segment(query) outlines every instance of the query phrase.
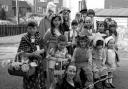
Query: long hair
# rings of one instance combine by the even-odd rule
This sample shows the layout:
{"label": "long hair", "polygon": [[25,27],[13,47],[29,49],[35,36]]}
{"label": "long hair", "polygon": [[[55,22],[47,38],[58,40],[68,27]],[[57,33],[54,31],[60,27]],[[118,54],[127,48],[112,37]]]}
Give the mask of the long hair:
{"label": "long hair", "polygon": [[[56,35],[54,33],[55,26],[53,22],[56,18],[59,18],[60,22],[61,20],[61,16],[55,14],[52,18],[51,21],[51,31],[52,35]],[[59,32],[62,34],[64,34],[64,29],[63,31],[62,23],[60,23],[59,28]]]}

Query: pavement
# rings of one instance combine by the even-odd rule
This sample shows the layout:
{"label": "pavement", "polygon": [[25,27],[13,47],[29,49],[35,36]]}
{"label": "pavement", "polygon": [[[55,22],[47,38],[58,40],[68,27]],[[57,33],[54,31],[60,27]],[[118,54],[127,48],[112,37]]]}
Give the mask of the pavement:
{"label": "pavement", "polygon": [[[10,40],[8,42],[6,39],[6,43],[4,40],[2,45],[0,41],[0,89],[22,89],[22,77],[18,77],[9,75],[7,71],[7,66],[3,66],[2,67],[1,62],[9,59],[14,59],[18,46],[18,44],[23,34],[20,36],[15,36],[16,40],[15,42],[11,42]],[[114,74],[114,81],[113,79],[115,86],[116,84],[116,88],[114,89],[128,89],[128,51],[124,50],[119,50],[120,61],[121,59],[120,64],[119,62],[120,67],[118,67],[116,72]],[[11,38],[8,37],[8,39],[11,39]],[[106,87],[105,89],[107,89]],[[20,37],[18,38],[17,37]]]}
{"label": "pavement", "polygon": [[1,47],[3,45],[15,44],[20,42],[21,38],[25,33],[23,34],[12,36],[0,37],[0,43]]}

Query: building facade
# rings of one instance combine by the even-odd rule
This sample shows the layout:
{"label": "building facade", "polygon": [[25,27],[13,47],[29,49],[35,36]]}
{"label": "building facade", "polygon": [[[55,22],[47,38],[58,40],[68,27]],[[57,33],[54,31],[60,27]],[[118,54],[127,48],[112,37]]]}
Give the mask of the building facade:
{"label": "building facade", "polygon": [[59,11],[63,5],[63,0],[34,0],[34,12],[40,14],[45,14],[46,12],[46,10],[48,2],[52,1],[56,4],[57,8],[56,12],[57,11]]}
{"label": "building facade", "polygon": [[15,15],[11,12],[13,12],[12,7],[12,0],[0,0],[0,11],[3,7],[6,12],[6,16],[8,17],[9,16],[13,16]]}
{"label": "building facade", "polygon": [[128,0],[105,0],[105,9],[113,9],[124,8],[128,8]]}
{"label": "building facade", "polygon": [[[16,0],[0,0],[0,9],[2,9],[3,8],[6,12],[6,16],[8,17],[12,17],[16,16]],[[26,15],[27,12],[31,12],[31,8],[26,1],[20,1],[18,2],[19,12],[19,16],[21,16],[21,17]]]}

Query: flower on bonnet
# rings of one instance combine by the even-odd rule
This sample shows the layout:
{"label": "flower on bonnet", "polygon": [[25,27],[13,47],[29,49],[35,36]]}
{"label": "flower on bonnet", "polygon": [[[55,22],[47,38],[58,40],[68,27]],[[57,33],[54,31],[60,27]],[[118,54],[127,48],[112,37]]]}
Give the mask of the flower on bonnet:
{"label": "flower on bonnet", "polygon": [[105,40],[106,46],[110,40],[114,40],[115,42],[115,38],[112,36],[110,36],[106,38]]}
{"label": "flower on bonnet", "polygon": [[90,38],[93,40],[93,46],[96,46],[97,41],[99,40],[103,41],[104,44],[102,45],[105,46],[105,43],[103,38],[104,34],[96,33],[97,34],[92,34],[94,35]]}
{"label": "flower on bonnet", "polygon": [[69,13],[72,11],[68,8],[64,7],[63,6],[59,12],[60,13],[58,14]]}
{"label": "flower on bonnet", "polygon": [[56,10],[56,5],[52,2],[48,2],[46,12],[47,14],[49,10],[53,11],[55,14]]}

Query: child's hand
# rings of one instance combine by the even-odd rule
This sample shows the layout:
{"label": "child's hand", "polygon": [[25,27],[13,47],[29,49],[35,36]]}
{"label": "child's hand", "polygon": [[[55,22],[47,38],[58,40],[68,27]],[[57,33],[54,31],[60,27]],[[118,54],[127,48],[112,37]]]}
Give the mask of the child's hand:
{"label": "child's hand", "polygon": [[89,87],[89,89],[93,89],[94,88],[94,84],[90,84]]}
{"label": "child's hand", "polygon": [[36,54],[39,54],[44,53],[44,49],[39,50],[35,51]]}
{"label": "child's hand", "polygon": [[92,61],[87,62],[90,64],[88,65],[92,65]]}
{"label": "child's hand", "polygon": [[66,57],[67,59],[71,59],[71,55],[67,54]]}

